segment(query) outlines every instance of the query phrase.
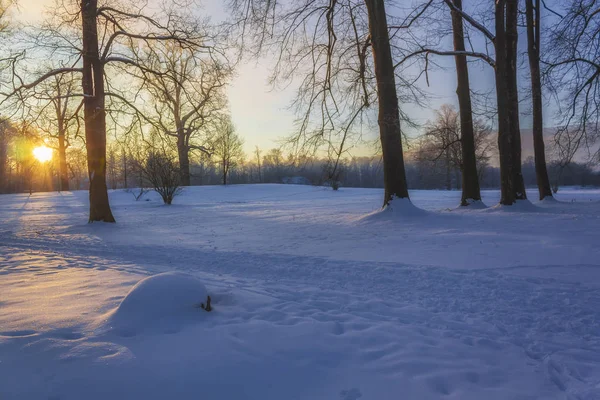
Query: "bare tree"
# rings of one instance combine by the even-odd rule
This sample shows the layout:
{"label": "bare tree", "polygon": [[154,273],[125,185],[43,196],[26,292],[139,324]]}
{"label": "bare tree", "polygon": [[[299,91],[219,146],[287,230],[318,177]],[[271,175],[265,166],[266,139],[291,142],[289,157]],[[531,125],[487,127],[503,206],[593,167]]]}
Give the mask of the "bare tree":
{"label": "bare tree", "polygon": [[[462,189],[461,206],[467,206],[474,201],[480,201],[481,197],[477,169],[477,163],[475,151],[475,142],[473,126],[473,113],[471,101],[468,66],[466,55],[457,53],[455,56],[457,79],[457,93],[459,104],[461,132],[460,138],[462,161],[461,165],[462,177]],[[451,9],[454,49],[457,52],[465,52],[465,38],[463,24],[463,20],[459,12]],[[453,0],[455,6],[458,10],[462,10],[462,0]]]}
{"label": "bare tree", "polygon": [[592,159],[600,160],[600,149],[592,150],[600,138],[600,43],[598,39],[600,30],[600,6],[597,0],[570,0],[562,3],[563,7],[559,14],[560,21],[551,29],[549,41],[543,58],[545,81],[557,98],[560,106],[559,114],[561,125],[555,137],[560,153],[560,157],[564,163],[569,163],[580,148],[587,149]]}
{"label": "bare tree", "polygon": [[127,99],[115,92],[107,91],[106,78],[109,65],[126,65],[133,68],[144,69],[130,53],[131,43],[137,41],[145,43],[158,42],[173,42],[183,46],[194,46],[193,38],[180,28],[179,19],[176,13],[165,10],[155,16],[144,14],[145,2],[136,8],[133,1],[128,4],[113,2],[100,6],[97,0],[88,0],[76,5],[70,2],[63,2],[58,5],[55,17],[42,31],[38,36],[37,44],[48,50],[49,54],[54,55],[60,67],[40,74],[29,83],[25,83],[18,72],[17,57],[15,62],[13,79],[14,89],[10,96],[21,95],[25,92],[36,89],[40,84],[53,77],[68,74],[79,74],[82,80],[82,92],[72,95],[83,97],[83,109],[88,170],[90,207],[89,222],[99,221],[115,222],[109,203],[106,181],[106,134],[107,98],[115,98],[125,102]]}
{"label": "bare tree", "polygon": [[539,199],[542,200],[546,197],[552,197],[552,193],[546,164],[545,147],[543,133],[543,115],[542,92],[540,65],[541,29],[541,4],[540,0],[526,0],[526,18],[528,49],[528,56],[530,68],[531,89],[532,97],[533,129],[533,133],[535,164],[537,183],[539,194]]}
{"label": "bare tree", "polygon": [[231,121],[227,118],[220,122],[217,126],[215,134],[212,142],[212,146],[213,155],[221,168],[222,180],[223,185],[227,185],[227,180],[230,170],[238,165],[243,159],[243,141],[235,131],[235,129]]}
{"label": "bare tree", "polygon": [[[219,41],[219,37],[213,37],[205,30],[197,34],[202,37],[203,45],[196,48],[184,48],[170,42],[154,44],[136,53],[140,63],[145,68],[136,71],[141,84],[150,95],[153,110],[149,113],[152,124],[164,134],[173,138],[176,143],[180,169],[182,186],[190,186],[190,152],[194,150],[210,154],[207,144],[210,139],[206,134],[210,131],[207,127],[225,111],[227,104],[225,90],[225,86],[233,71],[223,54],[212,42]],[[160,73],[152,73],[147,71],[160,71]]]}
{"label": "bare tree", "polygon": [[[521,143],[519,121],[519,103],[517,81],[517,45],[518,35],[517,28],[518,0],[496,0],[493,10],[495,33],[462,9],[452,0],[443,0],[455,15],[459,15],[470,27],[480,33],[485,40],[486,49],[482,51],[445,50],[423,47],[416,49],[399,61],[396,65],[400,65],[416,55],[425,55],[427,61],[430,54],[446,56],[465,56],[482,60],[494,68],[495,72],[498,124],[498,142],[501,176],[501,195],[500,204],[511,205],[517,200],[526,199],[526,193],[521,168]],[[495,57],[489,56],[488,46],[493,47]]]}
{"label": "bare tree", "polygon": [[41,93],[36,96],[37,104],[32,108],[33,117],[39,130],[44,133],[47,138],[52,139],[53,143],[46,142],[57,151],[59,163],[59,189],[63,191],[69,191],[69,175],[67,159],[67,150],[72,140],[79,136],[80,130],[80,116],[78,115],[82,105],[81,99],[73,96],[77,89],[77,84],[74,80],[72,75],[65,74],[54,76],[41,84]]}
{"label": "bare tree", "polygon": [[461,147],[461,125],[458,114],[451,106],[443,105],[440,110],[436,111],[436,121],[427,125],[425,134],[426,138],[425,145],[435,153],[428,156],[431,161],[443,160],[445,172],[446,187],[447,191],[452,189],[452,170],[464,170],[463,161],[463,155]]}
{"label": "bare tree", "polygon": [[143,135],[138,130],[134,129],[118,143],[121,148],[121,174],[124,188],[132,194],[138,202],[149,190],[149,184],[144,175],[144,165],[148,157],[150,144],[144,140]]}
{"label": "bare tree", "polygon": [[256,51],[275,50],[274,81],[295,77],[301,80],[294,105],[299,114],[298,129],[293,139],[295,148],[318,148],[323,145],[336,148],[337,159],[341,158],[347,146],[361,137],[363,126],[369,123],[368,111],[377,104],[379,137],[383,154],[384,186],[384,208],[394,198],[408,198],[402,143],[401,121],[405,116],[401,114],[399,98],[404,99],[407,95],[397,89],[405,84],[409,86],[408,95],[414,94],[415,87],[395,72],[386,8],[383,0],[304,0],[297,2],[286,2],[251,0],[230,0],[231,9],[242,30],[243,45],[253,44]]}
{"label": "bare tree", "polygon": [[100,44],[98,34],[98,17],[100,13],[98,7],[97,0],[81,1],[82,41],[82,49],[81,53],[83,62],[81,70],[84,101],[83,102],[88,169],[90,184],[89,192],[90,204],[90,212],[89,221],[115,222],[109,203],[106,182],[106,140],[105,75],[105,63],[100,54]]}
{"label": "bare tree", "polygon": [[179,169],[176,162],[167,154],[159,151],[153,150],[148,155],[146,162],[139,167],[143,172],[144,176],[150,184],[153,189],[159,194],[166,205],[171,205],[174,198],[181,193]]}
{"label": "bare tree", "polygon": [[[440,109],[436,111],[436,118],[425,126],[425,133],[417,144],[417,159],[421,162],[429,162],[435,164],[442,162],[445,179],[445,186],[448,191],[452,188],[452,176],[454,171],[461,172],[465,167],[465,160],[461,138],[462,121],[459,117],[459,113],[451,106],[443,104]],[[474,120],[472,124],[475,159],[477,163],[477,169],[487,164],[491,156],[491,144],[490,140],[491,130],[480,120]],[[458,175],[455,182],[460,182]]]}

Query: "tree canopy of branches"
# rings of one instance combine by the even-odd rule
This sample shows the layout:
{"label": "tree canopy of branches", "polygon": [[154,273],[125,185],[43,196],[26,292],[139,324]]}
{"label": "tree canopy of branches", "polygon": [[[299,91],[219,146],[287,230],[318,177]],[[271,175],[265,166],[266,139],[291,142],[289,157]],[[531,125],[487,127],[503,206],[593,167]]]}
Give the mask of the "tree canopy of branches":
{"label": "tree canopy of branches", "polygon": [[297,95],[293,104],[299,115],[297,133],[292,139],[295,149],[313,150],[322,146],[333,147],[338,158],[342,156],[350,143],[361,137],[363,126],[369,125],[369,110],[376,105],[378,109],[377,120],[382,151],[385,182],[384,207],[395,197],[408,198],[404,164],[401,129],[401,116],[400,101],[415,94],[415,87],[395,69],[385,4],[383,0],[308,0],[284,2],[252,0],[230,0],[230,8],[241,30],[242,46],[259,54],[265,50],[275,55],[273,82],[298,83]]}
{"label": "tree canopy of branches", "polygon": [[[562,122],[555,139],[561,152],[561,159],[566,163],[570,162],[577,151],[583,147],[591,149],[600,139],[600,5],[597,0],[571,0],[564,2],[564,8],[560,11],[561,17],[558,23],[552,27],[549,40],[542,60],[544,68],[543,74],[546,82],[558,99],[561,107],[559,112]],[[595,154],[589,154],[600,161],[600,151],[596,149]]]}
{"label": "tree canopy of branches", "polygon": [[[425,133],[417,144],[417,149],[413,152],[418,162],[428,162],[436,165],[441,161],[443,172],[445,176],[445,186],[448,191],[452,188],[452,175],[454,171],[461,172],[465,165],[463,147],[461,142],[462,134],[462,122],[457,111],[452,106],[444,105],[436,112],[436,118],[425,125]],[[490,160],[492,151],[490,138],[491,130],[480,120],[474,120],[472,124],[473,130],[474,152],[478,170],[484,168]],[[462,180],[456,179],[457,184]]]}
{"label": "tree canopy of branches", "polygon": [[12,0],[0,0],[0,33],[6,31],[9,26],[8,19],[8,14],[9,8],[12,4]]}
{"label": "tree canopy of branches", "polygon": [[173,200],[181,191],[179,170],[175,161],[168,155],[158,151],[154,150],[149,153],[145,162],[139,166],[145,178],[153,189],[159,194],[166,205],[171,205]]}
{"label": "tree canopy of branches", "polygon": [[[210,155],[210,150],[207,144],[209,140],[210,125],[221,117],[227,106],[225,90],[226,84],[232,73],[232,69],[224,55],[224,51],[209,43],[219,39],[211,39],[209,33],[204,30],[198,33],[204,44],[195,48],[185,48],[169,42],[160,43],[145,47],[137,53],[137,57],[144,68],[136,71],[142,87],[149,93],[152,110],[148,113],[151,124],[176,142],[182,186],[190,186],[190,153],[193,149]],[[153,73],[148,71],[160,71],[160,73]]]}
{"label": "tree canopy of branches", "polygon": [[98,0],[74,1],[65,0],[56,7],[53,15],[33,40],[41,49],[34,55],[50,57],[57,68],[44,71],[31,78],[26,68],[19,68],[26,60],[26,52],[15,58],[13,81],[14,90],[8,97],[39,91],[41,84],[51,78],[67,74],[78,75],[82,83],[81,91],[71,95],[83,98],[83,112],[88,169],[90,206],[89,221],[115,222],[109,203],[106,182],[106,136],[107,98],[126,101],[123,96],[110,90],[113,86],[105,80],[111,75],[106,72],[111,65],[126,66],[143,70],[147,69],[131,54],[132,43],[142,43],[148,45],[157,42],[171,42],[183,47],[195,47],[194,37],[186,30],[181,17],[172,9],[164,9],[154,15],[145,14],[146,4],[141,1],[136,7],[136,0],[98,4]]}
{"label": "tree canopy of branches", "polygon": [[[519,98],[517,80],[518,0],[498,0],[493,3],[493,9],[486,9],[486,15],[493,14],[494,29],[489,29],[484,22],[479,21],[459,6],[461,4],[451,0],[443,0],[454,15],[458,15],[472,29],[478,32],[484,39],[485,49],[476,52],[471,41],[471,50],[457,49],[453,50],[439,49],[428,46],[426,41],[424,45],[417,42],[417,47],[399,61],[399,65],[418,55],[423,55],[425,59],[425,70],[428,63],[429,55],[456,56],[463,56],[483,60],[495,69],[496,102],[498,121],[498,142],[501,176],[501,196],[500,203],[504,205],[513,205],[516,200],[527,199],[521,169],[521,143],[519,119]],[[494,56],[490,56],[488,47],[494,48]]]}
{"label": "tree canopy of branches", "polygon": [[58,152],[60,184],[60,190],[69,191],[69,173],[67,159],[67,151],[74,139],[79,136],[81,127],[79,114],[82,104],[81,99],[72,96],[77,90],[78,83],[74,81],[73,76],[68,74],[54,76],[41,84],[41,92],[36,97],[36,104],[30,111],[35,124],[41,132],[45,134],[47,140],[46,144]]}
{"label": "tree canopy of branches", "polygon": [[[469,74],[466,54],[456,54],[455,59],[457,78],[457,93],[459,104],[461,132],[460,136],[461,154],[462,189],[461,206],[467,206],[474,201],[480,201],[481,198],[477,167],[475,136],[473,124],[473,113],[471,101],[471,90],[469,80]],[[462,17],[459,10],[462,10],[462,0],[452,0],[456,9],[451,9],[452,27],[453,33],[454,51],[459,52],[465,52],[465,37]]]}
{"label": "tree canopy of branches", "polygon": [[[4,52],[6,45],[6,38],[11,32],[11,22],[10,9],[13,4],[13,0],[0,0],[0,51]],[[9,55],[2,54],[0,57],[0,86],[3,82],[5,69],[10,66],[10,62],[13,58]]]}

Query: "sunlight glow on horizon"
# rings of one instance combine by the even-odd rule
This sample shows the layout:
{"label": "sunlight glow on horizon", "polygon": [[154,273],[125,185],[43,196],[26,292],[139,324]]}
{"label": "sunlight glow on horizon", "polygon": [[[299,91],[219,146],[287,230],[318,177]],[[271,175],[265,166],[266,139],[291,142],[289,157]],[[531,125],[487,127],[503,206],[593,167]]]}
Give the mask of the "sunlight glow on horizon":
{"label": "sunlight glow on horizon", "polygon": [[33,154],[36,159],[40,162],[43,163],[47,162],[51,160],[53,155],[53,151],[52,149],[48,147],[43,145],[44,146],[40,146],[33,149]]}

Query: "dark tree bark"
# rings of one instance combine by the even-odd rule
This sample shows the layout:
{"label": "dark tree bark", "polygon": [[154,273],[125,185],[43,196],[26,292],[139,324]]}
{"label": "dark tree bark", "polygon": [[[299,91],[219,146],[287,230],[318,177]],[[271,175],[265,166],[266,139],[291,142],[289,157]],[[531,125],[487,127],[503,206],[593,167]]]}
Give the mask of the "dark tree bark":
{"label": "dark tree bark", "polygon": [[509,122],[509,101],[507,57],[507,46],[505,20],[505,10],[506,0],[497,0],[495,6],[495,27],[496,31],[495,40],[496,64],[495,73],[497,101],[498,125],[498,143],[500,167],[501,191],[501,195],[500,204],[507,205],[512,205],[515,201],[515,194],[513,184],[512,137],[510,133]]}
{"label": "dark tree bark", "polygon": [[179,166],[180,172],[181,186],[190,186],[191,184],[190,164],[189,157],[190,147],[186,144],[185,135],[180,135],[177,139],[177,145]]}
{"label": "dark tree bark", "polygon": [[180,175],[180,180],[181,186],[191,186],[191,179],[189,157],[190,148],[189,147],[189,136],[186,134],[180,113],[182,101],[181,99],[182,85],[176,85],[174,89],[174,98],[173,103],[171,106],[174,116],[176,131],[178,156]]}
{"label": "dark tree bark", "polygon": [[472,26],[479,31],[494,45],[495,55],[495,61],[485,53],[472,51],[460,52],[455,51],[451,52],[425,48],[413,53],[409,57],[422,53],[459,56],[466,55],[484,60],[495,68],[498,122],[498,142],[501,180],[501,196],[500,203],[504,205],[512,205],[517,199],[527,199],[521,169],[521,139],[520,134],[517,77],[517,47],[518,35],[517,30],[518,0],[496,0],[494,9],[495,23],[495,35],[483,25],[479,23],[457,6],[454,0],[444,0],[454,13],[458,14]]}
{"label": "dark tree bark", "polygon": [[379,107],[378,120],[383,159],[384,183],[385,192],[383,206],[387,206],[393,198],[409,198],[403,156],[399,112],[399,105],[396,88],[393,59],[392,59],[384,0],[365,0],[368,12],[369,26],[373,55]]}
{"label": "dark tree bark", "polygon": [[518,0],[506,0],[506,52],[507,74],[507,81],[509,108],[508,111],[509,114],[508,123],[511,140],[512,166],[513,186],[514,196],[515,200],[523,200],[527,198],[522,172],[521,161],[521,141],[519,119],[519,104],[518,93],[517,70],[517,53],[518,33],[517,29],[518,17]]}
{"label": "dark tree bark", "polygon": [[62,89],[59,81],[57,81],[56,90],[57,88],[57,97],[52,101],[55,109],[58,134],[58,145],[59,169],[59,190],[64,191],[69,191],[69,175],[66,157],[67,139],[66,137],[68,128],[67,114],[68,110],[68,98],[62,99]]}
{"label": "dark tree bark", "polygon": [[82,0],[81,5],[82,19],[83,71],[82,84],[84,96],[84,114],[89,182],[89,191],[90,209],[89,222],[99,221],[110,222],[115,222],[109,203],[106,180],[106,122],[104,74],[104,66],[99,56],[99,47],[97,28],[97,0]]}
{"label": "dark tree bark", "polygon": [[553,197],[547,169],[545,154],[545,147],[543,135],[543,121],[541,80],[540,65],[540,41],[541,37],[540,30],[540,0],[526,0],[526,18],[528,45],[528,56],[530,68],[532,95],[533,134],[536,177],[539,194],[539,199],[542,200],[546,197]]}
{"label": "dark tree bark", "polygon": [[[457,93],[459,104],[461,131],[462,165],[462,191],[461,206],[469,206],[469,200],[480,201],[481,197],[477,169],[477,162],[475,152],[475,147],[473,121],[468,68],[467,59],[465,55],[456,55],[455,60],[457,75]],[[453,31],[454,49],[456,51],[465,52],[463,21],[462,17],[456,10],[451,11]],[[453,0],[455,5],[458,9],[462,9],[462,0]]]}

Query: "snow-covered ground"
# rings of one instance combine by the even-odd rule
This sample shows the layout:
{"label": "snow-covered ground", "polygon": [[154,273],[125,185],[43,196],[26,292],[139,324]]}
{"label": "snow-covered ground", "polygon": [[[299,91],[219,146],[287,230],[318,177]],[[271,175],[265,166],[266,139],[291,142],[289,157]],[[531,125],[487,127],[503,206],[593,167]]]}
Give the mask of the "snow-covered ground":
{"label": "snow-covered ground", "polygon": [[[394,212],[376,213],[383,194],[378,190],[342,188],[339,192],[308,186],[278,185],[187,188],[171,207],[161,205],[157,195],[140,202],[121,190],[109,194],[118,224],[87,224],[87,192],[0,196],[0,400],[158,399],[324,399],[328,400],[441,399],[600,399],[600,190],[561,190],[557,201],[478,210],[456,210],[460,192],[412,191],[413,203],[425,212],[397,203]],[[213,312],[207,313],[190,299],[204,300],[205,289],[212,298]],[[485,192],[485,204],[497,204],[498,192]],[[138,283],[143,279],[164,272],[175,272]]]}

